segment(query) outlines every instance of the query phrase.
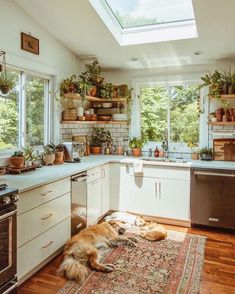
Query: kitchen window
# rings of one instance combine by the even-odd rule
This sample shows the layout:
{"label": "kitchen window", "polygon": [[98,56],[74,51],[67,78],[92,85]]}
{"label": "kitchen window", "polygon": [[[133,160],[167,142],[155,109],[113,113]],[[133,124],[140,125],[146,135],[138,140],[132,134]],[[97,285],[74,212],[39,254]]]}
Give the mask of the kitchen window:
{"label": "kitchen window", "polygon": [[28,144],[38,147],[48,143],[49,139],[49,94],[50,78],[39,76],[38,75],[24,72],[9,71],[7,75],[11,75],[15,82],[15,88],[5,96],[0,94],[0,153],[5,153],[12,152],[12,150],[23,147]]}
{"label": "kitchen window", "polygon": [[141,117],[141,134],[150,141],[155,143],[160,147],[163,141],[168,141],[170,150],[177,152],[177,151],[181,152],[188,149],[188,145],[192,143],[197,145],[199,142],[199,119],[198,102],[199,92],[198,85],[181,85],[177,86],[158,86],[144,87],[140,89]]}

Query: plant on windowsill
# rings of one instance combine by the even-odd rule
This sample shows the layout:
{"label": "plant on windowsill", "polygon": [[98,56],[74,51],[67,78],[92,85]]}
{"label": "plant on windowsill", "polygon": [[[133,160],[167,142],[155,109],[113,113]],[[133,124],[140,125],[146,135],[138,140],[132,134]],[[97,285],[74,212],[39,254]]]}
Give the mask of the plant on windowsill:
{"label": "plant on windowsill", "polygon": [[23,151],[22,151],[18,150],[20,151],[15,151],[11,157],[9,158],[11,167],[13,167],[20,168],[24,166],[25,161],[25,157]]}
{"label": "plant on windowsill", "polygon": [[0,90],[3,95],[5,95],[14,88],[15,84],[12,78],[8,77],[6,73],[1,73],[0,76]]}
{"label": "plant on windowsill", "polygon": [[51,145],[47,145],[42,148],[44,148],[43,157],[43,161],[46,166],[51,165],[53,165],[55,160],[55,151],[54,149],[49,146]]}
{"label": "plant on windowsill", "polygon": [[132,150],[132,154],[134,157],[138,157],[141,156],[141,150],[145,143],[145,140],[141,139],[143,138],[134,137],[130,140],[129,145],[129,146]]}
{"label": "plant on windowsill", "polygon": [[25,158],[25,162],[26,166],[32,166],[33,162],[33,161],[35,158],[34,151],[34,147],[29,145],[26,145],[23,149],[24,154]]}
{"label": "plant on windowsill", "polygon": [[90,147],[91,151],[91,154],[96,155],[97,155],[101,154],[102,144],[105,143],[110,143],[112,142],[112,138],[110,132],[104,128],[102,128],[94,127],[93,130]]}
{"label": "plant on windowsill", "polygon": [[209,148],[205,147],[201,149],[199,153],[200,155],[200,159],[203,160],[209,161],[213,160],[213,152],[212,148]]}
{"label": "plant on windowsill", "polygon": [[192,160],[199,160],[199,156],[200,150],[197,143],[195,143],[191,141],[189,143],[188,141],[188,146],[192,151],[192,152],[191,156]]}

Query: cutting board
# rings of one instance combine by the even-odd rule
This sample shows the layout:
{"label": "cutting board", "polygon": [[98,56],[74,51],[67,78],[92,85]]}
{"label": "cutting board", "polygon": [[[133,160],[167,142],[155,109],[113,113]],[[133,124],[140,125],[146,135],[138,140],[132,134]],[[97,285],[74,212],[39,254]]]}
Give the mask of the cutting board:
{"label": "cutting board", "polygon": [[229,138],[227,139],[217,139],[213,140],[214,158],[214,160],[229,161],[235,161],[235,139],[231,139]]}

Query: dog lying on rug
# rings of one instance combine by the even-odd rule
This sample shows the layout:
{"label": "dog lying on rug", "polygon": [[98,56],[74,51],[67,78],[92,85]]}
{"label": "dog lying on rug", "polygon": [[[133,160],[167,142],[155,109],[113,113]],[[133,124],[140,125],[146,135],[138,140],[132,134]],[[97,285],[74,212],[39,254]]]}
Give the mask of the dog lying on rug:
{"label": "dog lying on rug", "polygon": [[165,228],[161,225],[154,222],[149,222],[145,221],[143,217],[141,216],[134,215],[126,212],[115,212],[110,215],[106,216],[104,220],[110,224],[117,230],[121,233],[125,233],[125,230],[128,229],[132,226],[138,226],[143,231],[145,231],[140,234],[141,237],[150,241],[157,241],[165,239],[167,236],[167,232]]}
{"label": "dog lying on rug", "polygon": [[99,262],[99,251],[103,248],[122,246],[128,246],[135,247],[137,240],[133,237],[129,237],[119,236],[117,231],[107,222],[102,222],[101,224],[90,226],[82,231],[78,234],[73,236],[67,243],[64,250],[64,256],[63,261],[60,267],[59,272],[69,280],[74,280],[78,282],[83,282],[88,274],[87,267],[88,263],[92,269],[99,271],[106,272],[112,272],[116,267],[112,264],[103,264]]}

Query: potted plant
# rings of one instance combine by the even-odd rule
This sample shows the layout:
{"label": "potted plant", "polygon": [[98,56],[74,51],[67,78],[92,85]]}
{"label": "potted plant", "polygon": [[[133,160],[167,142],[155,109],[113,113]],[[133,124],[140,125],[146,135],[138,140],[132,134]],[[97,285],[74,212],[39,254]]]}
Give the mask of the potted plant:
{"label": "potted plant", "polygon": [[34,147],[29,145],[25,146],[23,149],[25,158],[25,162],[27,166],[32,166],[34,158],[35,158],[34,153]]}
{"label": "potted plant", "polygon": [[15,151],[11,157],[10,158],[10,163],[12,167],[16,167],[19,168],[24,166],[25,159],[23,151]]}
{"label": "potted plant", "polygon": [[225,94],[234,94],[235,92],[235,73],[232,72],[230,67],[227,71],[222,71],[221,73],[221,77],[224,84],[223,89]]}
{"label": "potted plant", "polygon": [[111,99],[113,94],[114,85],[111,83],[107,83],[103,85],[100,91],[100,94],[102,98],[104,98]]}
{"label": "potted plant", "polygon": [[55,150],[48,145],[46,145],[45,147],[44,145],[43,159],[44,163],[46,166],[49,165],[53,165],[55,160]]}
{"label": "potted plant", "polygon": [[97,59],[96,59],[90,64],[86,65],[89,75],[89,79],[92,85],[96,86],[102,84],[102,83],[104,79],[101,75],[100,77],[101,69],[101,68]]}
{"label": "potted plant", "polygon": [[54,151],[55,155],[55,158],[54,163],[57,164],[63,164],[64,162],[64,145],[62,144],[55,145],[54,143],[50,142],[51,143],[47,145],[48,148]]}
{"label": "potted plant", "polygon": [[63,80],[62,81],[60,85],[60,90],[61,96],[62,96],[67,93],[77,93],[78,91],[78,82],[76,80],[76,75],[72,75],[68,78]]}
{"label": "potted plant", "polygon": [[209,148],[205,147],[201,149],[199,153],[200,153],[200,159],[203,160],[208,160],[208,161],[213,159],[213,152],[212,148]]}
{"label": "potted plant", "polygon": [[110,143],[112,142],[112,138],[109,131],[108,131],[103,128],[94,127],[93,130],[90,147],[91,149],[91,154],[97,155],[101,154],[102,144],[105,143]]}
{"label": "potted plant", "polygon": [[[80,80],[78,82],[78,93],[79,93],[81,97],[83,102],[86,100],[86,95],[90,95],[93,87],[90,81],[90,79],[89,72],[87,71],[85,72],[84,72],[79,76]],[[96,92],[94,93],[93,91],[93,94],[96,94]]]}
{"label": "potted plant", "polygon": [[141,150],[144,144],[145,143],[143,139],[136,137],[134,137],[130,140],[129,145],[129,146],[132,150],[132,155],[136,157],[142,156],[141,155]]}
{"label": "potted plant", "polygon": [[14,88],[15,84],[12,78],[8,77],[6,73],[1,73],[0,76],[0,90],[3,95],[5,95],[11,90]]}

